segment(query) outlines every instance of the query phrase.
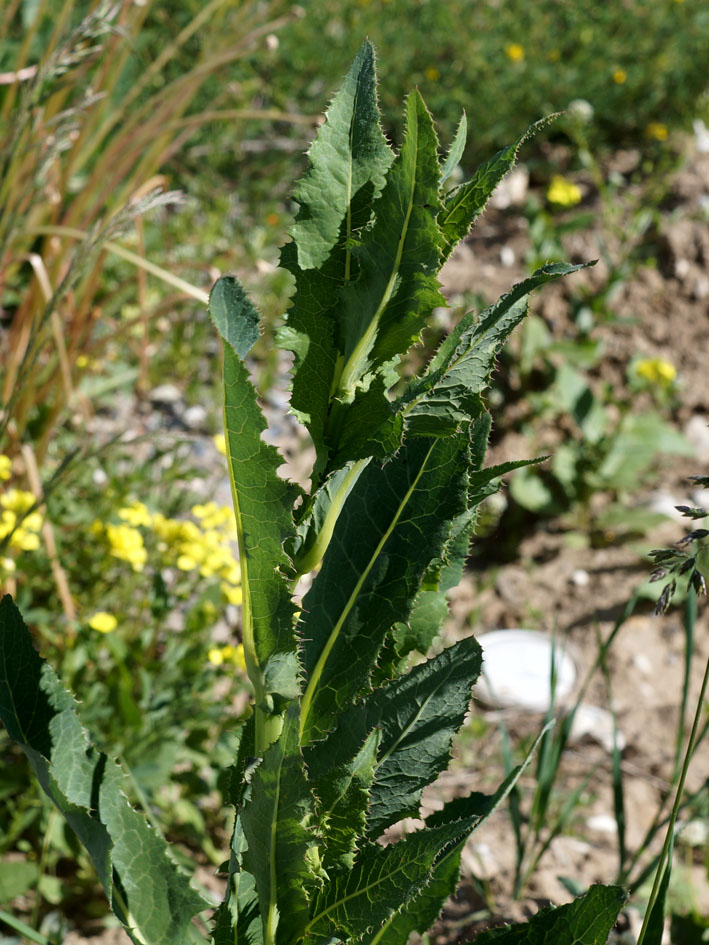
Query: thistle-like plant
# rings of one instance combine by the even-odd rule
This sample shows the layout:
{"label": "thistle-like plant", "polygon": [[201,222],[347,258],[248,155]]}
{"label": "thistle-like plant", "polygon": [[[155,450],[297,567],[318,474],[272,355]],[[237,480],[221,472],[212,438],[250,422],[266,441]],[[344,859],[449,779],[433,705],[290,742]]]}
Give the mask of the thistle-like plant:
{"label": "thistle-like plant", "polygon": [[[491,796],[475,792],[449,802],[397,842],[383,842],[386,830],[405,818],[419,815],[422,792],[448,766],[452,739],[464,722],[483,654],[471,636],[412,666],[411,653],[426,655],[448,612],[445,594],[460,578],[480,503],[500,486],[500,477],[524,462],[484,467],[490,420],[482,398],[501,345],[526,313],[528,293],[578,267],[546,265],[481,314],[465,314],[420,374],[405,383],[397,369],[434,308],[445,305],[436,273],[483,209],[496,184],[513,164],[520,141],[497,154],[460,187],[446,188],[466,142],[464,117],[443,163],[431,117],[417,91],[406,99],[406,135],[396,155],[380,130],[373,49],[363,44],[309,152],[310,169],[295,191],[299,209],[281,259],[297,288],[278,342],[294,354],[291,409],[308,430],[317,453],[309,493],[276,475],[283,459],[261,438],[266,426],[245,361],[260,332],[259,315],[235,278],[220,278],[210,295],[209,312],[224,343],[224,407],[227,455],[235,510],[243,586],[242,632],[246,666],[254,691],[253,712],[243,729],[238,754],[225,780],[227,800],[237,813],[227,862],[225,899],[214,915],[214,945],[334,945],[340,943],[404,945],[411,932],[428,930],[457,884],[462,846],[515,785],[523,764]],[[4,598],[0,639],[0,711],[12,736],[24,746],[44,787],[90,851],[111,902],[135,943],[174,945],[196,937],[192,916],[207,906],[172,864],[163,843],[125,801],[119,767],[89,746],[70,697],[34,650],[12,601]],[[617,887],[593,887],[584,899],[538,917],[527,927],[486,933],[486,940],[602,944],[625,898]],[[316,573],[299,606],[292,596],[301,576]]]}

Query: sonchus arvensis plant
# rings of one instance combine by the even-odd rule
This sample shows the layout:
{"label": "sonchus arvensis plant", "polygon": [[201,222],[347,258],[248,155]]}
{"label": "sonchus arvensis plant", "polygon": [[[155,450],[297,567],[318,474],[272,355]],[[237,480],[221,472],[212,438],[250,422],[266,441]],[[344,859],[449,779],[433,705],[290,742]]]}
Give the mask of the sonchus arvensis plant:
{"label": "sonchus arvensis plant", "polygon": [[[228,776],[228,801],[236,813],[227,863],[225,899],[212,917],[214,945],[405,945],[411,932],[428,930],[458,882],[461,850],[467,839],[507,795],[521,772],[517,768],[492,796],[475,791],[446,804],[415,831],[387,844],[381,837],[396,822],[419,814],[422,791],[448,766],[452,739],[463,724],[483,656],[474,637],[461,640],[422,663],[408,657],[427,653],[447,614],[446,591],[459,582],[480,504],[520,462],[484,467],[490,420],[482,399],[500,346],[525,315],[529,292],[578,268],[556,263],[540,269],[480,315],[465,314],[418,377],[403,381],[398,368],[436,306],[445,306],[436,274],[483,209],[495,186],[512,165],[521,139],[485,163],[469,181],[449,190],[448,181],[463,152],[467,128],[463,118],[444,162],[431,117],[416,90],[406,100],[406,134],[397,155],[379,127],[373,47],[363,44],[309,152],[310,168],[294,193],[299,207],[281,262],[295,280],[295,293],[278,342],[293,355],[291,409],[311,435],[317,456],[308,493],[276,475],[283,459],[261,436],[266,427],[245,359],[260,333],[259,315],[235,278],[220,278],[212,291],[208,310],[223,341],[225,441],[240,553],[244,660],[254,691],[253,709]],[[4,598],[0,710],[10,733],[26,751],[42,784],[91,853],[110,902],[135,943],[163,945],[204,939],[192,921],[208,905],[172,863],[166,845],[126,801],[121,771],[113,761],[90,747],[71,698],[35,652],[14,604]],[[524,930],[506,929],[504,941],[603,944],[624,899],[615,887],[593,887],[583,900],[539,916]],[[315,572],[310,588],[296,608],[293,594],[301,576]]]}

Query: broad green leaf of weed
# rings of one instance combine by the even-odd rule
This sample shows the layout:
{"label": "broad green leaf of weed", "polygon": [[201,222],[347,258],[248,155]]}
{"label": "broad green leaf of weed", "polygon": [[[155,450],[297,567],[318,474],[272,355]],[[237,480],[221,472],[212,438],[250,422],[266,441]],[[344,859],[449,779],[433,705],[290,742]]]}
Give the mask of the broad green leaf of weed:
{"label": "broad green leaf of weed", "polygon": [[554,263],[537,270],[531,277],[518,284],[477,318],[472,312],[465,315],[443,342],[431,361],[425,374],[418,380],[413,382],[399,404],[406,417],[408,431],[425,435],[447,435],[461,422],[481,415],[483,407],[480,395],[488,385],[497,355],[508,336],[526,315],[528,294],[538,287],[583,268],[562,263]]}
{"label": "broad green leaf of weed", "polygon": [[[377,767],[377,757],[382,735],[381,728],[373,728],[354,755],[339,765],[334,755],[317,774],[321,775],[313,786],[319,798],[318,811],[319,821],[326,830],[327,844],[323,852],[323,866],[326,871],[336,868],[351,868],[358,844],[365,832],[372,785]],[[308,766],[311,777],[315,775],[314,766]],[[322,751],[317,760],[322,761]],[[348,754],[340,752],[339,757]]]}
{"label": "broad green leaf of weed", "polygon": [[467,118],[465,112],[463,112],[456,130],[451,146],[444,162],[441,168],[440,183],[441,185],[447,181],[457,168],[463,155],[466,143],[467,135]]}
{"label": "broad green leaf of weed", "polygon": [[0,601],[0,715],[11,737],[23,748],[44,791],[59,809],[89,853],[114,910],[137,945],[171,945],[176,941],[189,941],[192,917],[208,906],[169,857],[167,844],[128,803],[126,777],[117,765],[93,747],[76,714],[76,704],[47,663],[39,657],[20,614],[9,594]]}
{"label": "broad green leaf of weed", "polygon": [[423,576],[432,560],[440,556],[453,520],[465,511],[467,490],[468,436],[463,435],[437,440],[416,438],[404,446],[396,458],[382,468],[370,463],[361,475],[341,513],[321,568],[303,602],[303,615],[298,626],[305,679],[302,726],[303,745],[323,736],[332,728],[338,713],[366,688],[380,649],[394,624],[406,619]]}
{"label": "broad green leaf of weed", "polygon": [[469,706],[472,688],[481,670],[483,652],[473,636],[460,641],[426,662],[415,667],[407,674],[375,690],[342,715],[337,729],[326,741],[316,744],[307,755],[310,773],[316,783],[327,774],[329,764],[340,764],[360,746],[369,732],[377,727],[382,733],[370,798],[367,834],[373,839],[379,836],[387,826],[407,816],[418,816],[421,793],[449,763],[452,737],[459,731]]}
{"label": "broad green leaf of weed", "polygon": [[[342,221],[348,216],[353,199],[364,186],[373,184],[373,195],[381,191],[384,185],[384,177],[392,161],[392,154],[380,126],[380,114],[377,102],[375,56],[372,44],[366,40],[360,48],[342,84],[326,113],[325,120],[308,152],[310,168],[294,192],[300,210],[290,231],[296,245],[298,265],[303,269],[315,269],[323,264],[338,240]],[[346,241],[351,235],[351,226],[344,233]]]}
{"label": "broad green leaf of weed", "polygon": [[277,450],[263,442],[260,435],[267,427],[243,359],[258,336],[259,315],[235,279],[225,276],[215,284],[210,297],[209,312],[224,342],[224,408],[227,455],[239,545],[243,594],[242,619],[245,654],[250,677],[261,676],[264,691],[292,699],[297,693],[297,672],[293,626],[295,609],[290,597],[287,575],[293,565],[284,550],[285,543],[296,538],[291,508],[299,490],[277,476],[276,471],[283,461]]}
{"label": "broad green leaf of weed", "polygon": [[471,179],[450,191],[444,198],[444,208],[438,219],[444,239],[445,247],[444,259],[448,257],[458,242],[466,237],[474,223],[483,211],[489,199],[499,183],[512,168],[516,162],[519,149],[523,143],[552,121],[557,116],[550,116],[535,123],[512,144],[501,150],[478,168]]}
{"label": "broad green leaf of weed", "polygon": [[627,898],[627,894],[621,887],[593,885],[584,896],[567,905],[542,910],[527,922],[484,931],[475,938],[475,945],[606,945],[609,934]]}
{"label": "broad green leaf of weed", "polygon": [[445,305],[437,277],[441,255],[441,239],[436,220],[439,207],[439,171],[436,136],[431,118],[419,94],[414,91],[406,101],[406,134],[401,150],[388,174],[386,186],[375,207],[375,221],[352,251],[359,267],[360,277],[343,290],[339,329],[344,343],[344,363],[335,390],[335,402],[329,426],[330,441],[337,444],[349,403],[368,390],[377,374],[383,378],[382,393],[397,380],[395,365],[424,327],[425,320],[436,306]]}

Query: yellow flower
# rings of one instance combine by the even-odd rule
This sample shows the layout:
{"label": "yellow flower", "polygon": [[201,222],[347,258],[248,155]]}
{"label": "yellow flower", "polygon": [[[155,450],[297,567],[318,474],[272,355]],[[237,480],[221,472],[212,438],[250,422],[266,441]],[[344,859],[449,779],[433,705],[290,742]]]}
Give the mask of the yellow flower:
{"label": "yellow flower", "polygon": [[669,387],[673,383],[677,376],[677,372],[675,366],[670,362],[660,358],[647,358],[639,361],[635,364],[635,370],[638,376],[646,380],[652,384],[659,384],[665,387]]}
{"label": "yellow flower", "polygon": [[221,434],[216,434],[213,438],[214,445],[217,449],[222,455],[226,455],[226,441],[225,436],[222,432]]}
{"label": "yellow flower", "polygon": [[554,48],[549,51],[547,55],[547,59],[551,62],[558,62],[561,57],[561,52],[558,48]]}
{"label": "yellow flower", "polygon": [[624,69],[620,67],[616,67],[612,74],[613,81],[617,84],[621,85],[625,83],[627,79],[627,73]]}
{"label": "yellow flower", "polygon": [[574,206],[580,202],[582,198],[581,190],[578,186],[560,175],[554,175],[547,191],[547,200],[551,203],[566,207]]}
{"label": "yellow flower", "polygon": [[84,354],[79,354],[76,359],[76,365],[81,369],[86,368],[89,363],[88,357]]}
{"label": "yellow flower", "polygon": [[668,128],[664,123],[652,121],[646,126],[646,132],[647,136],[658,141],[665,141],[668,136]]}
{"label": "yellow flower", "polygon": [[134,571],[142,571],[147,559],[147,554],[141,533],[137,529],[127,525],[121,525],[107,524],[105,530],[110,546],[111,552],[115,557],[130,563]]}
{"label": "yellow flower", "polygon": [[35,500],[33,493],[15,488],[12,488],[0,496],[0,506],[19,514],[23,514],[34,504]]}
{"label": "yellow flower", "polygon": [[228,603],[238,606],[242,606],[243,599],[242,588],[239,586],[233,586],[225,582],[222,582],[221,587],[222,592]]}
{"label": "yellow flower", "polygon": [[89,625],[92,629],[105,634],[110,633],[116,629],[117,625],[117,620],[115,616],[107,612],[97,612],[89,619]]}
{"label": "yellow flower", "polygon": [[24,527],[18,527],[10,540],[10,545],[17,547],[24,551],[33,551],[38,549],[40,545],[39,538],[37,534],[31,531],[27,531]]}
{"label": "yellow flower", "polygon": [[505,53],[510,60],[514,62],[520,62],[524,60],[525,54],[524,47],[517,43],[508,43],[505,47]]}
{"label": "yellow flower", "polygon": [[135,501],[117,511],[118,517],[133,527],[143,526],[150,527],[152,524],[152,517],[145,504],[139,501]]}
{"label": "yellow flower", "polygon": [[10,458],[4,454],[0,454],[0,480],[8,480],[11,476],[11,468],[12,464]]}
{"label": "yellow flower", "polygon": [[208,658],[209,662],[216,666],[229,662],[241,669],[245,671],[245,661],[243,645],[240,644],[236,646],[226,645],[221,647],[217,646],[211,647],[208,652]]}
{"label": "yellow flower", "polygon": [[435,82],[440,79],[440,72],[435,66],[430,66],[425,69],[424,76],[430,81]]}
{"label": "yellow flower", "polygon": [[188,554],[182,553],[184,554],[179,555],[176,562],[178,569],[185,571],[195,570],[198,566],[198,562]]}

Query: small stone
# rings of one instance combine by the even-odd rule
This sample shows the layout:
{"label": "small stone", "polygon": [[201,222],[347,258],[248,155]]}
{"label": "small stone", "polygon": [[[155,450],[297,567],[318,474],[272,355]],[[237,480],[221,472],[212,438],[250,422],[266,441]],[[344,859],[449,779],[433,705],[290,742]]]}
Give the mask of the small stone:
{"label": "small stone", "polygon": [[[610,711],[601,707],[585,703],[581,703],[578,707],[571,727],[570,738],[571,743],[581,741],[585,736],[594,740],[610,754],[613,750],[613,717]],[[618,731],[617,736],[618,748],[622,752],[626,746],[626,739],[622,732]]]}
{"label": "small stone", "polygon": [[499,184],[490,200],[490,205],[498,209],[506,209],[512,206],[522,206],[527,196],[529,181],[529,173],[525,166],[519,166],[508,174]]}
{"label": "small stone", "polygon": [[158,404],[172,405],[178,403],[182,398],[182,393],[174,384],[167,384],[160,385],[152,390],[149,395],[151,402]]}
{"label": "small stone", "polygon": [[589,829],[599,833],[613,834],[617,832],[617,824],[615,818],[609,814],[598,814],[590,817],[587,821],[587,825]]}
{"label": "small stone", "polygon": [[698,462],[703,463],[709,462],[709,425],[706,415],[694,414],[687,423],[684,429],[684,434],[692,445],[696,450],[696,457]]}
{"label": "small stone", "polygon": [[575,569],[571,577],[572,583],[579,587],[587,587],[590,581],[590,577],[587,571],[583,569]]}
{"label": "small stone", "polygon": [[500,249],[500,260],[502,265],[509,268],[515,264],[515,259],[516,259],[514,251],[511,246],[505,245]]}
{"label": "small stone", "polygon": [[207,418],[207,411],[202,405],[193,405],[185,409],[182,419],[184,424],[190,429],[195,430],[201,430],[205,429]]}

